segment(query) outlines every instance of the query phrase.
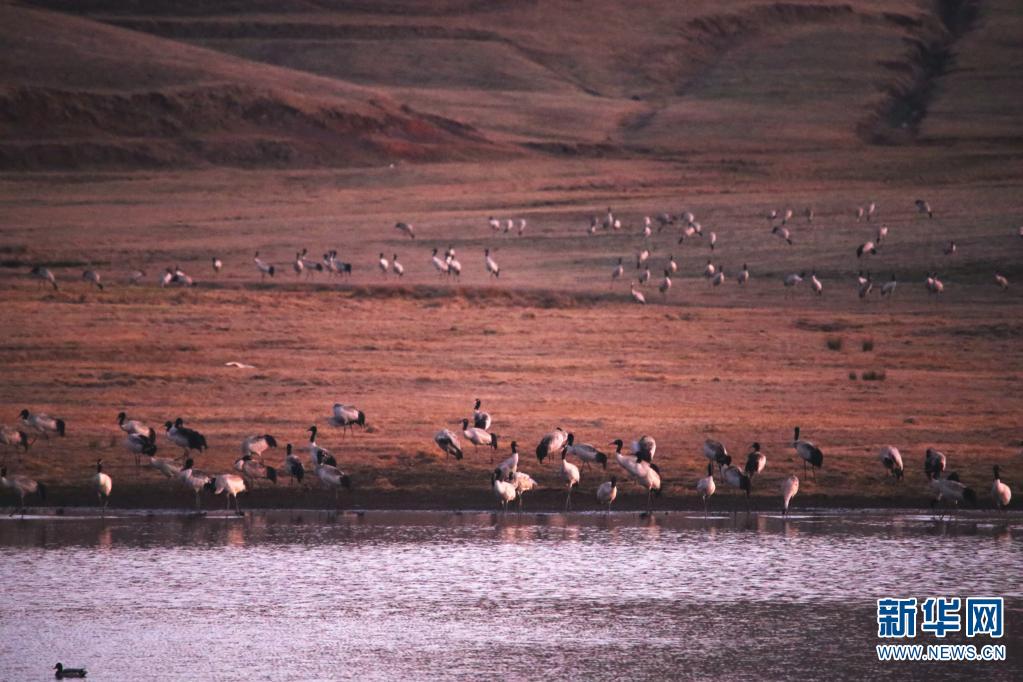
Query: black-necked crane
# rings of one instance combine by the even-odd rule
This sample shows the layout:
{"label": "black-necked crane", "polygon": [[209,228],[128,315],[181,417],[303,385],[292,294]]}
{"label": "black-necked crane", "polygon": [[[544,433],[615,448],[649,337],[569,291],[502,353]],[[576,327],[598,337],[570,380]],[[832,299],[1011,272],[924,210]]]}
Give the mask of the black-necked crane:
{"label": "black-necked crane", "polygon": [[319,446],[317,442],[318,426],[312,425],[306,430],[310,433],[309,443],[306,447],[309,453],[311,466],[314,471],[321,461],[328,464],[332,464],[336,465],[336,461],[331,452],[328,450]]}
{"label": "black-necked crane", "polygon": [[514,221],[512,218],[508,218],[505,225],[504,232],[505,234],[509,234],[514,228]]}
{"label": "black-necked crane", "polygon": [[413,225],[408,223],[398,221],[395,225],[394,228],[403,233],[407,235],[414,240],[415,238],[415,230]]}
{"label": "black-necked crane", "polygon": [[865,214],[865,210],[863,206],[856,206],[855,213],[857,221],[862,220]]}
{"label": "black-necked crane", "polygon": [[135,269],[129,276],[128,283],[131,285],[138,285],[146,276],[146,271],[141,269]]}
{"label": "black-necked crane", "polygon": [[867,207],[866,216],[867,221],[869,222],[873,219],[876,214],[877,210],[877,206],[875,202],[871,202]]}
{"label": "black-necked crane", "polygon": [[674,216],[666,212],[662,212],[655,217],[659,225],[658,230],[660,232],[666,227],[670,225],[674,224],[675,220]]}
{"label": "black-necked crane", "polygon": [[701,478],[697,481],[696,490],[701,495],[705,509],[705,515],[709,512],[709,499],[716,491],[716,484],[713,475],[713,468],[714,464],[712,462],[707,464],[707,476]]}
{"label": "black-necked crane", "polygon": [[504,479],[509,480],[510,475],[517,472],[519,463],[519,455],[517,441],[512,441],[510,445],[511,455],[501,462],[498,466],[502,476]]}
{"label": "black-necked crane", "polygon": [[772,228],[772,234],[774,234],[785,241],[791,246],[793,243],[791,232],[787,227],[780,226],[776,226]]}
{"label": "black-necked crane", "polygon": [[750,451],[747,455],[745,467],[745,471],[751,480],[764,471],[767,463],[767,458],[761,451],[761,447],[759,442],[753,442],[750,447]]}
{"label": "black-necked crane", "polygon": [[173,283],[174,279],[174,274],[171,268],[167,267],[165,271],[161,276],[159,283],[161,288],[164,288]]}
{"label": "black-necked crane", "polygon": [[1012,496],[1011,488],[1000,480],[1000,470],[998,465],[993,465],[993,481],[991,491],[992,497],[997,508],[1003,510],[1008,507]]}
{"label": "black-necked crane", "polygon": [[11,516],[19,509],[24,517],[25,507],[25,499],[27,495],[38,494],[40,501],[46,500],[46,486],[43,484],[27,476],[19,474],[8,475],[7,467],[0,465],[0,485],[13,491],[19,496],[20,504],[19,508],[12,509]]}
{"label": "black-necked crane", "polygon": [[509,481],[515,487],[517,499],[518,508],[520,512],[522,511],[523,497],[524,493],[539,487],[537,482],[528,474],[520,471],[517,471],[509,475]]}
{"label": "black-necked crane", "polygon": [[268,466],[254,460],[252,454],[245,454],[235,461],[233,466],[235,470],[241,473],[243,477],[254,484],[255,480],[260,479],[266,479],[275,484],[277,483],[277,472],[276,468],[272,466]]}
{"label": "black-necked crane", "polygon": [[602,483],[598,488],[596,492],[596,497],[599,505],[606,506],[606,513],[610,513],[612,503],[615,501],[618,492],[616,476],[612,476],[610,480]]}
{"label": "black-necked crane", "polygon": [[177,462],[170,458],[162,457],[157,457],[153,455],[147,455],[149,458],[147,466],[154,469],[160,473],[165,477],[169,479],[176,479],[182,468]]}
{"label": "black-necked crane", "polygon": [[650,250],[645,248],[637,253],[636,264],[636,269],[640,269],[646,263],[650,256]]}
{"label": "black-necked crane", "polygon": [[571,511],[571,496],[573,488],[579,485],[580,479],[580,472],[577,466],[567,461],[566,449],[562,449],[561,460],[560,479],[567,489],[565,507],[565,511]]}
{"label": "black-necked crane", "polygon": [[715,247],[717,241],[717,237],[716,232],[712,231],[709,234],[709,239],[708,241],[710,249],[713,251]]}
{"label": "black-necked crane", "polygon": [[134,455],[137,468],[140,464],[141,456],[154,457],[157,451],[156,440],[156,431],[150,427],[145,435],[134,432],[127,433],[125,441],[125,447],[129,453]]}
{"label": "black-necked crane", "polygon": [[248,490],[244,477],[233,474],[226,473],[217,475],[206,484],[207,489],[211,490],[216,495],[226,493],[226,509],[230,511],[231,501],[234,500],[236,513],[240,516],[242,515],[239,504],[238,495]]}
{"label": "black-necked crane", "polygon": [[542,437],[536,448],[536,454],[538,461],[542,463],[545,458],[561,451],[567,443],[567,432],[559,426],[549,433]]}
{"label": "black-necked crane", "polygon": [[514,501],[518,495],[514,484],[508,481],[503,478],[499,469],[495,469],[491,475],[491,488],[493,493],[501,505],[502,511],[507,512],[508,503]]}
{"label": "black-necked crane", "polygon": [[768,221],[772,223],[778,218],[779,214],[778,209],[771,209],[765,214]]}
{"label": "black-necked crane", "polygon": [[241,446],[241,456],[247,455],[261,457],[266,450],[278,447],[276,439],[271,434],[264,434],[262,435],[250,435],[243,439]]}
{"label": "black-necked crane", "polygon": [[172,283],[185,287],[190,287],[195,286],[195,280],[179,267],[175,266],[173,273]]}
{"label": "black-necked crane", "polygon": [[292,443],[287,443],[285,456],[281,466],[276,470],[281,474],[289,476],[292,481],[296,481],[301,485],[305,475],[305,469],[300,458],[294,453],[294,449]]}
{"label": "black-necked crane", "polygon": [[489,413],[481,410],[481,399],[477,398],[475,400],[473,411],[473,424],[476,428],[480,428],[485,430],[489,430],[492,424],[492,419]]}
{"label": "black-necked crane", "polygon": [[894,476],[896,480],[901,480],[904,473],[904,466],[900,451],[897,447],[889,445],[882,447],[878,454],[878,458],[890,476]]}
{"label": "black-necked crane", "polygon": [[112,478],[102,470],[102,458],[96,461],[96,473],[91,477],[90,482],[92,488],[97,494],[102,509],[102,513],[105,517],[105,510],[108,504],[109,498],[112,488]]}
{"label": "black-necked crane", "polygon": [[404,273],[404,269],[403,265],[399,262],[398,258],[398,254],[394,253],[392,256],[391,264],[392,272],[399,278],[403,277]]}
{"label": "black-necked crane", "polygon": [[721,442],[709,439],[705,439],[702,448],[703,455],[713,464],[717,464],[720,472],[723,467],[731,464],[732,460],[725,447]]}
{"label": "black-necked crane", "polygon": [[858,276],[857,283],[858,281],[858,287],[857,291],[859,299],[865,299],[873,289],[873,281],[869,272],[864,277],[862,273]]}
{"label": "black-necked crane", "polygon": [[662,296],[662,298],[666,299],[666,293],[670,290],[672,285],[672,281],[670,277],[670,271],[666,269],[664,272],[664,276],[661,280],[658,286],[658,289]]}
{"label": "black-necked crane", "polygon": [[673,254],[670,254],[668,259],[667,268],[671,274],[677,273],[679,268],[677,261],[674,259]]}
{"label": "black-necked crane", "polygon": [[937,277],[936,273],[929,273],[926,279],[925,284],[929,292],[936,295],[943,293],[944,285],[942,281]]}
{"label": "black-necked crane", "polygon": [[930,503],[932,508],[943,500],[949,500],[956,509],[961,503],[976,504],[976,495],[974,491],[960,481],[958,475],[953,472],[945,478],[932,478],[931,483],[932,492],[935,496]]}
{"label": "black-necked crane", "polygon": [[697,229],[695,225],[691,224],[684,226],[680,231],[680,236],[676,244],[682,244],[686,239],[691,237],[697,233]]}
{"label": "black-necked crane", "polygon": [[488,225],[492,231],[497,232],[500,230],[500,220],[492,216],[488,217]]}
{"label": "black-necked crane", "polygon": [[292,266],[296,276],[300,276],[304,272],[305,268],[305,263],[301,253],[300,252],[296,252],[294,261]]}
{"label": "black-necked crane", "polygon": [[645,461],[651,464],[656,452],[657,447],[656,440],[651,436],[647,435],[643,435],[631,443],[631,451],[638,461]]}
{"label": "black-necked crane", "polygon": [[619,257],[617,265],[612,272],[611,279],[612,286],[613,288],[614,281],[624,276],[623,258]]}
{"label": "black-necked crane", "polygon": [[436,271],[441,275],[449,275],[449,267],[445,260],[438,255],[438,249],[434,248],[432,252],[432,264]]}
{"label": "black-necked crane", "polygon": [[390,262],[386,258],[383,252],[380,252],[378,258],[378,266],[381,272],[382,276],[386,279],[387,274],[390,268]]}
{"label": "black-necked crane", "polygon": [[716,287],[721,285],[724,283],[726,276],[723,265],[719,263],[716,268],[716,273],[711,279],[711,284]]}
{"label": "black-necked crane", "polygon": [[817,276],[815,271],[811,271],[810,282],[812,291],[819,296],[822,296],[823,290],[823,286],[821,281]]}
{"label": "black-necked crane", "polygon": [[791,220],[793,216],[793,210],[787,207],[782,215],[782,225],[787,224],[787,222]]}
{"label": "black-necked crane", "polygon": [[650,280],[651,276],[651,272],[649,268],[645,268],[639,275],[638,280],[640,286],[645,286]]}
{"label": "black-necked crane", "polygon": [[323,272],[325,269],[325,264],[307,256],[309,249],[303,248],[301,252],[301,259],[308,279],[311,278],[314,272]]}
{"label": "black-necked crane", "polygon": [[342,428],[342,438],[346,431],[351,431],[354,436],[354,426],[357,425],[365,430],[366,426],[366,417],[363,411],[353,405],[349,405],[338,403],[334,403],[332,410],[332,414],[328,420],[328,424],[332,426]]}
{"label": "black-necked crane", "polygon": [[434,439],[435,444],[445,453],[452,456],[457,460],[463,459],[463,454],[458,437],[455,433],[448,429],[442,429],[435,434]]}
{"label": "black-necked crane", "polygon": [[804,215],[808,223],[812,223],[814,216],[814,209],[811,207],[807,207],[804,212]]}
{"label": "black-necked crane", "polygon": [[328,463],[325,458],[322,452],[318,453],[319,461],[315,468],[315,473],[321,484],[326,487],[334,489],[335,495],[335,507],[339,502],[339,495],[341,487],[351,491],[352,485],[351,478],[334,464]]}
{"label": "black-necked crane", "polygon": [[1009,285],[1007,278],[1003,275],[996,272],[994,276],[994,281],[1003,291],[1008,289]]}
{"label": "black-necked crane", "polygon": [[94,270],[89,269],[82,272],[82,279],[89,282],[101,291],[104,289],[101,279],[102,279],[100,274]]}
{"label": "black-necked crane", "polygon": [[461,262],[453,256],[449,256],[445,261],[447,268],[448,275],[460,280],[462,269]]}
{"label": "black-necked crane", "polygon": [[872,255],[876,255],[877,251],[877,246],[874,241],[869,240],[858,246],[856,250],[857,258],[861,258],[864,253],[868,253]]}
{"label": "black-necked crane", "polygon": [[56,434],[62,437],[66,435],[66,424],[64,420],[52,417],[43,413],[32,413],[27,409],[23,409],[19,415],[24,426],[48,439],[51,433]]}
{"label": "black-necked crane", "polygon": [[928,479],[940,478],[947,466],[947,458],[945,454],[933,448],[927,448],[924,460],[924,472]]}
{"label": "black-necked crane", "polygon": [[152,430],[141,421],[133,419],[128,419],[125,411],[120,411],[117,416],[117,422],[120,429],[126,433],[147,436]]}
{"label": "black-necked crane", "polygon": [[169,440],[183,449],[185,456],[188,456],[193,449],[202,452],[208,447],[205,437],[199,431],[183,426],[183,419],[179,417],[173,423],[169,421],[165,422],[165,426],[166,434]]}
{"label": "black-necked crane", "polygon": [[591,216],[589,227],[587,229],[587,234],[592,235],[596,234],[598,227],[598,221],[596,216]]}
{"label": "black-necked crane", "polygon": [[648,493],[647,504],[647,514],[652,513],[651,495],[656,493],[659,497],[661,493],[661,479],[658,469],[652,462],[639,459],[638,455],[623,455],[621,451],[623,444],[621,438],[611,442],[616,446],[615,457],[620,466],[624,469],[632,480],[647,489]]}
{"label": "black-necked crane", "polygon": [[201,510],[201,493],[212,479],[211,477],[200,471],[194,468],[194,462],[192,458],[186,458],[184,465],[178,474],[178,479],[181,485],[187,489],[193,491],[195,498],[195,506],[197,511]]}
{"label": "black-necked crane", "polygon": [[703,271],[703,276],[708,279],[712,279],[715,275],[718,270],[709,258],[705,267]]}
{"label": "black-necked crane", "polygon": [[799,488],[799,478],[795,475],[791,475],[782,480],[780,487],[783,500],[783,516],[786,515],[791,501],[797,493]]}
{"label": "black-necked crane", "polygon": [[731,487],[744,492],[747,511],[748,512],[750,508],[751,480],[748,475],[737,467],[729,464],[724,467],[721,471],[721,476],[724,483]]}
{"label": "black-necked crane", "polygon": [[695,216],[693,212],[689,211],[684,211],[680,216],[681,220],[688,225],[693,225],[695,222]]}
{"label": "black-necked crane", "polygon": [[893,273],[889,281],[886,282],[881,286],[880,293],[882,297],[889,297],[893,295],[896,289],[897,285],[896,277]]}
{"label": "black-necked crane", "polygon": [[649,239],[652,235],[652,230],[651,225],[645,223],[642,234],[645,239]]}
{"label": "black-necked crane", "polygon": [[915,203],[918,213],[926,213],[928,216],[928,218],[933,218],[933,213],[930,205],[926,200],[916,199]]}
{"label": "black-necked crane", "polygon": [[577,458],[588,466],[591,464],[600,464],[606,471],[607,463],[607,455],[592,445],[587,443],[576,443],[574,433],[568,432],[567,439],[564,449],[567,454]]}
{"label": "black-necked crane", "polygon": [[802,283],[804,279],[805,273],[801,272],[802,273],[791,273],[785,276],[783,280],[783,285],[787,288],[792,288]]}
{"label": "black-necked crane", "polygon": [[223,268],[223,261],[218,257],[211,257],[211,264],[215,275],[219,274]]}
{"label": "black-necked crane", "polygon": [[955,240],[950,240],[946,247],[945,247],[943,251],[944,255],[948,256],[955,255],[957,252],[958,248]]}
{"label": "black-necked crane", "polygon": [[636,289],[635,281],[630,283],[630,290],[631,296],[634,301],[639,304],[645,304],[646,300],[644,294]]}
{"label": "black-necked crane", "polygon": [[258,250],[253,257],[253,262],[261,274],[261,279],[265,279],[267,275],[274,277],[276,270],[275,266],[269,264],[260,258]]}
{"label": "black-necked crane", "polygon": [[490,249],[488,248],[484,250],[485,260],[485,267],[488,274],[496,278],[499,278],[500,268],[494,259],[490,254]]}
{"label": "black-necked crane", "polygon": [[519,236],[523,236],[527,225],[527,221],[524,217],[519,220],[519,225],[517,235]]}
{"label": "black-necked crane", "polygon": [[804,475],[805,476],[807,463],[811,468],[811,472],[815,482],[815,472],[817,468],[821,468],[823,463],[823,453],[813,442],[800,439],[800,427],[796,426],[794,429],[793,441],[792,445],[798,455],[803,459]]}
{"label": "black-necked crane", "polygon": [[742,269],[737,277],[737,282],[740,286],[744,286],[749,282],[750,278],[750,272],[746,263],[744,263]]}
{"label": "black-necked crane", "polygon": [[28,435],[25,431],[5,426],[0,427],[0,444],[5,445],[5,454],[8,447],[13,447],[16,449],[20,446],[26,453],[31,445]]}
{"label": "black-necked crane", "polygon": [[30,272],[30,276],[39,280],[41,285],[50,284],[54,291],[58,290],[58,286],[53,272],[48,268],[41,266],[34,266]]}
{"label": "black-necked crane", "polygon": [[[479,445],[489,446],[495,452],[498,447],[498,435],[489,432],[481,428],[471,426],[468,419],[462,419],[463,435],[465,439],[474,444],[474,450],[478,450]],[[492,460],[492,451],[491,453],[491,462]]]}
{"label": "black-necked crane", "polygon": [[880,245],[887,236],[889,231],[888,225],[882,224],[878,228],[876,234],[875,241],[877,245]]}

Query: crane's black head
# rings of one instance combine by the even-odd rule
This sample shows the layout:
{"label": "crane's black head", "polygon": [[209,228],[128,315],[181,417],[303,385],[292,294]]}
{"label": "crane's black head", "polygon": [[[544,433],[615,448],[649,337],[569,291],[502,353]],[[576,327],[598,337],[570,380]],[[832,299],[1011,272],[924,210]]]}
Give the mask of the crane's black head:
{"label": "crane's black head", "polygon": [[27,434],[23,431],[18,431],[19,438],[20,440],[20,444],[23,448],[26,453],[29,449],[29,439]]}
{"label": "crane's black head", "polygon": [[117,418],[117,422],[122,425],[126,418],[126,413],[122,411],[118,413]]}
{"label": "crane's black head", "polygon": [[357,418],[356,423],[362,427],[365,427],[366,423],[366,417],[364,413],[360,410],[356,412],[358,414]]}
{"label": "crane's black head", "polygon": [[96,463],[96,471],[101,473],[102,469],[102,459],[98,459]]}
{"label": "crane's black head", "polygon": [[293,450],[293,446],[291,443],[287,443],[286,448],[286,455],[291,455]]}
{"label": "crane's black head", "polygon": [[753,442],[751,446],[751,450],[754,452],[759,452],[761,448],[759,442]]}
{"label": "crane's black head", "polygon": [[574,433],[570,432],[569,432],[567,436],[567,445],[570,446],[574,445]]}
{"label": "crane's black head", "polygon": [[616,476],[612,476],[610,480],[612,487],[616,487],[617,483],[617,478]]}
{"label": "crane's black head", "polygon": [[167,430],[168,430],[174,426],[174,424],[170,421],[166,421],[164,425]]}
{"label": "crane's black head", "polygon": [[275,438],[271,434],[267,434],[263,436],[269,447],[276,448],[278,444]]}
{"label": "crane's black head", "polygon": [[994,465],[993,468],[993,476],[996,481],[1000,478],[999,467],[998,465]]}
{"label": "crane's black head", "polygon": [[187,458],[184,464],[183,469],[185,470],[192,469],[194,466],[194,462],[192,458]]}
{"label": "crane's black head", "polygon": [[174,421],[174,426],[180,428],[183,424],[183,418],[179,417]]}
{"label": "crane's black head", "polygon": [[713,472],[713,463],[708,463],[707,470],[708,476],[712,476]]}
{"label": "crane's black head", "polygon": [[468,429],[469,420],[465,417],[462,421],[462,425],[463,429]]}
{"label": "crane's black head", "polygon": [[20,418],[23,419],[28,419],[30,414],[28,410],[27,409],[23,409],[20,414]]}
{"label": "crane's black head", "polygon": [[793,439],[794,441],[798,441],[800,436],[800,427],[795,425],[794,430],[794,435]]}
{"label": "crane's black head", "polygon": [[474,408],[475,410],[479,410],[481,406],[481,399],[477,398],[475,400]]}
{"label": "crane's black head", "polygon": [[492,449],[497,450],[498,448],[498,435],[496,434],[491,434],[491,445]]}
{"label": "crane's black head", "polygon": [[518,447],[517,441],[512,441],[510,445],[510,448],[513,453],[517,453]]}
{"label": "crane's black head", "polygon": [[608,444],[615,445],[616,447],[618,452],[620,452],[624,445],[623,441],[621,439],[617,439],[612,441]]}

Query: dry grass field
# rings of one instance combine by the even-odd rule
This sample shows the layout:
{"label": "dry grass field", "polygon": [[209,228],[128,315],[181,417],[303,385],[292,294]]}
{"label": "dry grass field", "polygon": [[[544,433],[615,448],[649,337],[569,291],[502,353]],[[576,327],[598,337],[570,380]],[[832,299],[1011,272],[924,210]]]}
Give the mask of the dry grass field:
{"label": "dry grass field", "polygon": [[[266,432],[297,446],[313,423],[356,483],[344,506],[452,508],[489,506],[489,452],[468,450],[461,464],[441,454],[431,437],[469,415],[475,397],[493,414],[502,459],[517,439],[525,469],[544,485],[526,508],[559,508],[556,461],[540,466],[531,453],[542,435],[557,425],[596,445],[653,434],[665,486],[661,508],[696,508],[704,438],[722,440],[739,459],[756,439],[769,457],[756,504],[776,506],[778,480],[803,469],[788,442],[795,424],[826,453],[816,483],[804,479],[797,505],[926,506],[923,450],[937,446],[988,506],[992,463],[1018,491],[1023,480],[1023,267],[1023,130],[1022,11],[1011,1],[643,3],[643,9],[569,3],[334,3],[150,3],[49,1],[0,5],[0,290],[2,297],[0,423],[14,426],[23,407],[65,418],[68,437],[36,442],[24,459],[7,452],[7,467],[48,482],[54,503],[90,503],[85,482],[100,456],[114,479],[113,506],[185,506],[191,499],[151,471],[136,471],[114,419],[121,409],[156,426],[179,415],[206,435],[212,448],[196,460],[207,471],[228,470],[245,435]],[[303,247],[315,257],[332,248],[354,265],[351,279],[295,276],[290,263]],[[247,503],[290,507],[332,505],[332,495],[263,485]],[[678,243],[678,225],[643,238],[642,216],[693,211],[706,234]],[[346,438],[326,425],[333,402],[356,403],[370,426]],[[653,278],[641,307],[628,294],[637,251],[650,247]],[[901,485],[887,478],[875,454],[886,443],[901,448],[908,472]],[[458,283],[436,275],[429,254],[453,246],[465,270]],[[786,273],[815,271],[824,284],[823,296],[781,286]],[[792,207],[792,247],[771,234],[768,210]],[[159,288],[159,274],[177,264],[198,281],[193,288]],[[584,469],[577,509],[595,508],[591,493],[608,474]],[[375,269],[378,253],[398,254],[407,272],[400,281]],[[523,236],[491,232],[490,216],[528,220]],[[603,217],[610,205],[624,229],[586,234],[592,216]],[[891,229],[876,256],[855,256],[881,222]],[[665,298],[655,288],[669,254],[681,268]],[[27,276],[35,264],[52,268],[61,286],[53,292]],[[701,275],[708,259],[724,266],[729,280],[716,288]],[[855,292],[857,271],[869,271],[878,285],[864,301]],[[263,282],[251,259],[255,251],[280,268]],[[932,270],[946,283],[942,296],[929,295],[922,282]],[[626,483],[623,509],[644,504],[642,491]],[[483,270],[484,248],[502,265],[499,280]],[[102,293],[80,278],[87,267],[103,274]],[[900,284],[890,301],[876,291],[893,273]],[[876,202],[875,220],[856,220],[855,209]],[[415,224],[415,241],[393,228],[398,219]],[[618,257],[625,260],[627,281],[610,281]],[[753,274],[746,289],[734,281],[744,262]],[[915,211],[917,197],[931,202],[933,220]],[[126,284],[137,267],[148,273],[141,285]],[[226,263],[219,276],[208,265],[214,255]],[[995,286],[996,271],[1009,278],[1008,291]],[[161,454],[177,453],[161,436]]]}

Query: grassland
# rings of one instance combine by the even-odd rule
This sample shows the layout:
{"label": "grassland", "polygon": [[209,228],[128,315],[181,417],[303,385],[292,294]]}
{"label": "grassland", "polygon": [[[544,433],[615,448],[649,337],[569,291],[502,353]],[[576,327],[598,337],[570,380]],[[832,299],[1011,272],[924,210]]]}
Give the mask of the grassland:
{"label": "grassland", "polygon": [[[35,444],[22,463],[10,452],[7,465],[50,483],[56,503],[89,503],[84,483],[100,456],[114,479],[114,506],[185,506],[191,501],[152,472],[138,472],[122,447],[114,416],[121,410],[155,425],[180,416],[206,434],[212,449],[197,460],[209,472],[229,469],[244,435],[267,432],[298,445],[313,422],[357,485],[348,506],[442,508],[487,506],[490,453],[469,448],[461,464],[442,456],[432,434],[459,421],[481,397],[503,445],[518,440],[526,469],[545,486],[526,506],[559,508],[555,462],[540,467],[530,455],[541,435],[559,424],[594,444],[652,434],[665,481],[663,508],[695,508],[703,438],[722,440],[737,457],[758,440],[769,458],[757,505],[776,504],[777,481],[802,467],[787,443],[796,424],[825,451],[825,468],[799,492],[802,504],[886,506],[926,505],[922,451],[937,446],[986,504],[992,463],[1014,484],[1023,466],[1020,259],[1020,135],[1011,68],[1023,19],[1010,3],[982,3],[980,17],[945,22],[929,3],[736,4],[696,3],[643,16],[616,9],[597,23],[559,5],[486,11],[456,3],[435,16],[344,10],[230,17],[156,8],[147,16],[127,15],[114,3],[93,3],[83,17],[3,6],[8,42],[2,65],[12,84],[2,98],[0,280],[4,304],[0,422],[11,425],[23,407],[65,418],[69,436]],[[682,267],[667,298],[647,287],[648,306],[632,304],[627,283],[609,280],[618,256],[627,264],[648,244],[656,280],[669,253]],[[642,216],[684,209],[719,236],[716,249],[670,230],[642,239]],[[355,267],[350,281],[295,277],[289,263],[302,247],[317,255],[334,247]],[[29,34],[63,44],[87,26],[98,49],[76,63],[69,47],[29,70],[20,55]],[[358,404],[370,428],[345,439],[323,426],[335,401]],[[332,506],[329,494],[260,488],[248,503],[278,506]],[[891,230],[878,255],[858,260],[854,249],[876,230],[852,212],[872,201]],[[892,301],[856,298],[855,273],[901,282]],[[429,252],[451,245],[465,268],[460,283],[436,277]],[[875,453],[886,443],[902,449],[908,473],[901,485],[887,479]],[[771,235],[767,209],[795,208],[793,247]],[[816,270],[825,295],[783,290],[783,275]],[[177,264],[199,281],[193,289],[159,289],[157,275]],[[623,231],[585,234],[590,218],[611,207],[626,221]],[[62,281],[59,293],[42,289],[25,274],[35,264],[48,264]],[[489,215],[528,219],[523,237],[491,233]],[[137,57],[125,76],[146,106],[106,75],[126,52]],[[380,252],[399,255],[407,274],[400,282],[374,269]],[[950,50],[959,68],[930,69],[918,46]],[[584,469],[579,508],[592,508],[591,494],[606,474]],[[730,281],[715,289],[701,275],[708,258],[724,265]],[[250,260],[255,251],[280,266],[278,277],[262,282]],[[195,91],[224,85],[237,102],[196,100]],[[482,253],[489,246],[503,269],[499,281],[486,277]],[[79,278],[86,266],[100,270],[108,286],[100,293]],[[899,102],[926,102],[927,116],[899,118]],[[928,271],[938,271],[947,288],[939,298],[922,286]],[[585,39],[603,31],[620,46],[604,54]],[[754,276],[745,290],[731,278],[745,262]],[[396,219],[416,224],[414,242],[392,228]],[[918,215],[912,200],[928,198],[936,218]],[[623,507],[641,505],[641,492],[627,484]],[[144,286],[124,284],[136,267],[148,271]],[[1004,293],[993,283],[996,270],[1012,282]],[[207,264],[214,254],[226,262],[216,277]],[[224,367],[232,359],[255,365],[251,371]],[[955,257],[942,254],[951,238],[960,246]]]}

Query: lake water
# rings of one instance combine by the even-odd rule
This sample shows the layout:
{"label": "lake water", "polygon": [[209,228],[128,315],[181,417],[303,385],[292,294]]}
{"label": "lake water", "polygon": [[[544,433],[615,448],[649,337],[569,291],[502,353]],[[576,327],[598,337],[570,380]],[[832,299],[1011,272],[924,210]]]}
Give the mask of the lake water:
{"label": "lake water", "polygon": [[[614,679],[705,678],[736,680],[785,679],[948,678],[1023,679],[1023,516],[965,515],[953,522],[897,512],[839,512],[800,516],[711,517],[678,514],[642,519],[632,514],[524,515],[376,512],[335,516],[320,512],[272,512],[239,518],[213,516],[192,518],[163,514],[97,518],[47,517],[0,520],[0,680],[51,680],[53,663],[88,667],[90,680],[266,680],[535,678]],[[891,596],[1005,596],[1007,661],[1000,663],[877,663],[876,598]],[[925,635],[918,642],[941,643]]]}

